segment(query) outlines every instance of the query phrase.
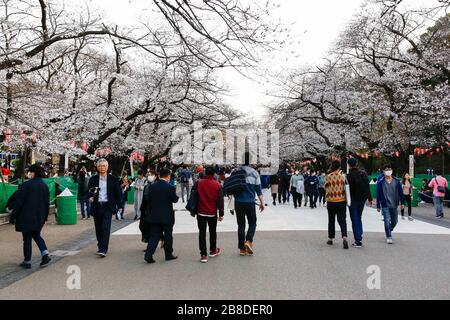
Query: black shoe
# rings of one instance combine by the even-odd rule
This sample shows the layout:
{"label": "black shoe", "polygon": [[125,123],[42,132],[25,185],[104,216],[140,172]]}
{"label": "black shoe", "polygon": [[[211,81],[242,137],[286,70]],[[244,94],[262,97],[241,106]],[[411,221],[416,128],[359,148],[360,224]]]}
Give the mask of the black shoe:
{"label": "black shoe", "polygon": [[276,202],[273,202],[273,206],[276,206]]}
{"label": "black shoe", "polygon": [[356,242],[352,244],[352,247],[355,248],[362,248],[363,247],[362,243],[361,243]]}
{"label": "black shoe", "polygon": [[347,240],[343,240],[343,249],[349,249],[348,241]]}
{"label": "black shoe", "polygon": [[19,266],[26,269],[31,269],[31,264],[23,262],[19,265]]}
{"label": "black shoe", "polygon": [[134,218],[135,221],[138,220],[138,217],[137,214]]}
{"label": "black shoe", "polygon": [[327,245],[331,245],[329,246],[333,245],[333,241],[332,240],[328,240],[327,243]]}
{"label": "black shoe", "polygon": [[165,260],[168,261],[175,260],[179,257],[177,256],[171,255],[173,256],[168,257],[167,256]]}
{"label": "black shoe", "polygon": [[51,259],[48,254],[43,256],[41,261],[40,266],[43,267],[47,266],[51,260]]}
{"label": "black shoe", "polygon": [[147,263],[152,264],[156,262],[153,258],[152,256],[148,257],[144,257],[144,259]]}

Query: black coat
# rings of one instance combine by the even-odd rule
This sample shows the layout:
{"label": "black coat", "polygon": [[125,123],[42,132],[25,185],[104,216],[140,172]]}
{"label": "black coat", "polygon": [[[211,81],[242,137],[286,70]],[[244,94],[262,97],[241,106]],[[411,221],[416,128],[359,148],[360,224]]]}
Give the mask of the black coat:
{"label": "black coat", "polygon": [[15,224],[16,231],[21,232],[27,232],[40,231],[48,218],[50,201],[49,188],[41,178],[34,178],[22,184],[14,195],[13,208],[12,207],[13,212],[10,219],[10,222]]}
{"label": "black coat", "polygon": [[77,199],[80,200],[88,200],[89,194],[89,177],[79,177],[78,180],[78,190]]}
{"label": "black coat", "polygon": [[[112,215],[116,214],[119,209],[123,209],[122,202],[122,192],[119,181],[118,179],[111,175],[107,175],[107,189],[108,203],[108,207]],[[99,206],[98,201],[98,193],[94,194],[93,192],[95,187],[99,187],[99,175],[93,175],[89,180],[89,198],[94,198],[94,202],[92,203],[91,210],[93,217],[98,211]]]}
{"label": "black coat", "polygon": [[145,190],[144,197],[146,199],[146,203],[145,222],[154,224],[173,225],[175,222],[175,216],[173,208],[173,204],[178,202],[179,198],[176,194],[176,191],[174,187],[162,179],[161,181],[151,185]]}

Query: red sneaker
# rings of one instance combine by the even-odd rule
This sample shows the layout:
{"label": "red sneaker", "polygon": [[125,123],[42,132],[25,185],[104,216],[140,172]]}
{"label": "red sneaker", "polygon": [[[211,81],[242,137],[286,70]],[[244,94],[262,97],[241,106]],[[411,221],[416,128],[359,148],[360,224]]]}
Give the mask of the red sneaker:
{"label": "red sneaker", "polygon": [[209,256],[211,257],[215,257],[221,254],[221,250],[222,249],[218,248],[213,252],[210,252]]}
{"label": "red sneaker", "polygon": [[201,258],[200,262],[203,263],[207,263],[208,261],[208,257],[206,256],[201,256]]}

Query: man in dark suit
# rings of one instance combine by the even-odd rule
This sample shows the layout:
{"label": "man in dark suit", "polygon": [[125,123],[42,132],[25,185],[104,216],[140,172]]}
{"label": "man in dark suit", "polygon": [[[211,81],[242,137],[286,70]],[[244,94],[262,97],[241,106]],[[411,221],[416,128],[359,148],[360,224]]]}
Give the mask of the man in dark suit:
{"label": "man in dark suit", "polygon": [[148,187],[145,195],[147,202],[145,218],[145,221],[150,224],[150,235],[146,253],[144,258],[147,263],[154,263],[153,255],[161,237],[162,232],[164,235],[164,248],[166,261],[177,259],[177,257],[173,255],[173,238],[172,234],[175,221],[175,215],[173,207],[173,203],[177,203],[179,199],[174,186],[170,185],[170,179],[171,173],[169,169],[163,168],[160,172],[160,181]]}
{"label": "man in dark suit", "polygon": [[10,219],[10,223],[15,224],[16,232],[22,232],[23,238],[23,244],[24,260],[20,266],[27,269],[31,269],[32,245],[32,240],[34,240],[41,251],[42,259],[40,266],[43,267],[50,263],[49,252],[44,240],[41,236],[41,231],[47,220],[49,213],[49,191],[48,187],[43,180],[44,174],[44,170],[40,167],[36,165],[32,165],[28,170],[28,177],[30,180],[22,184],[14,195],[14,200],[7,206],[11,206],[12,212]]}
{"label": "man in dark suit", "polygon": [[104,159],[102,159],[97,162],[97,167],[98,175],[92,176],[89,181],[89,196],[91,204],[91,213],[94,218],[97,241],[98,241],[98,250],[97,255],[103,258],[106,257],[109,243],[112,218],[118,211],[119,209],[123,211],[122,195],[119,180],[108,173],[108,162]]}

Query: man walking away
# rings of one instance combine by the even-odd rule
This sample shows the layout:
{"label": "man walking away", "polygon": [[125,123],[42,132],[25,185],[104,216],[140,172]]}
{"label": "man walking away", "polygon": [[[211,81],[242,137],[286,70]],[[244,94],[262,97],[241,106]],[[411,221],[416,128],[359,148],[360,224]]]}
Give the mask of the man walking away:
{"label": "man walking away", "polygon": [[363,169],[359,170],[357,167],[358,161],[354,158],[348,159],[348,164],[350,168],[347,178],[350,187],[351,201],[351,206],[349,208],[355,242],[351,245],[356,248],[360,248],[364,245],[362,244],[363,234],[362,215],[367,199],[369,203],[372,207],[372,198],[370,190],[369,179],[366,173]]}
{"label": "man walking away", "polygon": [[186,166],[183,166],[183,168],[180,172],[180,178],[181,194],[183,204],[185,201],[185,193],[186,195],[186,201],[189,199],[190,195],[190,188],[189,181],[191,180],[192,176],[192,174],[190,170],[188,170]]}
{"label": "man walking away", "polygon": [[377,209],[379,213],[381,210],[384,220],[386,238],[387,244],[393,244],[392,233],[398,222],[398,206],[401,202],[401,208],[404,209],[405,200],[404,197],[401,182],[393,176],[392,166],[388,164],[383,167],[384,172],[384,176],[379,179],[377,185]]}
{"label": "man walking away", "polygon": [[444,217],[444,210],[443,203],[448,185],[448,180],[441,176],[441,172],[438,168],[436,171],[436,177],[430,180],[429,187],[433,189],[433,199],[436,212],[436,218],[441,219]]}
{"label": "man walking away", "polygon": [[[197,212],[192,213],[193,217],[197,216],[197,220],[199,231],[199,245],[202,264],[208,261],[206,238],[207,227],[209,227],[210,241],[210,257],[216,257],[221,253],[221,249],[217,247],[217,235],[216,230],[218,221],[223,221],[224,215],[224,196],[221,184],[214,179],[215,170],[211,167],[207,167],[205,173],[205,178],[197,182],[195,187],[198,197]],[[219,212],[219,218],[217,215]]]}
{"label": "man walking away", "polygon": [[164,248],[166,261],[174,260],[178,257],[173,255],[173,228],[175,221],[175,215],[173,207],[173,204],[178,202],[179,198],[176,194],[175,187],[170,184],[171,170],[164,168],[160,172],[160,180],[157,182],[149,186],[146,195],[147,207],[145,215],[146,222],[150,224],[150,235],[147,248],[144,259],[147,263],[155,263],[153,257],[161,237],[162,233],[164,237]]}
{"label": "man walking away", "polygon": [[40,250],[42,258],[40,265],[42,267],[46,266],[51,261],[45,241],[41,236],[42,229],[48,219],[50,199],[49,198],[49,191],[48,187],[43,180],[45,174],[42,168],[36,165],[32,165],[28,170],[28,177],[30,180],[22,184],[14,196],[14,202],[10,219],[10,223],[15,224],[15,228],[17,232],[22,232],[23,240],[23,245],[24,261],[19,265],[26,269],[31,269],[32,247],[32,240],[34,240]]}
{"label": "man walking away", "polygon": [[91,212],[94,218],[96,235],[98,246],[98,250],[97,255],[102,258],[106,257],[108,251],[111,228],[112,218],[119,210],[123,211],[122,190],[118,179],[108,173],[109,163],[104,159],[100,159],[97,163],[97,168],[98,174],[91,177],[89,181],[89,196],[91,204]]}
{"label": "man walking away", "polygon": [[[235,195],[235,208],[238,226],[238,244],[241,256],[249,255],[253,255],[254,252],[253,247],[253,242],[256,230],[257,220],[255,202],[255,197],[257,194],[259,201],[259,208],[261,213],[265,209],[264,202],[264,198],[262,193],[260,177],[256,170],[250,167],[250,156],[247,151],[245,154],[245,165],[240,168],[241,170],[245,171],[245,177],[246,183],[243,191]],[[249,226],[247,233],[245,235],[246,223],[246,218],[247,218]]]}

